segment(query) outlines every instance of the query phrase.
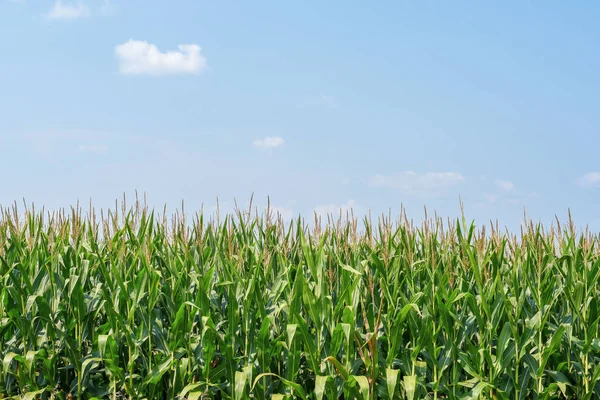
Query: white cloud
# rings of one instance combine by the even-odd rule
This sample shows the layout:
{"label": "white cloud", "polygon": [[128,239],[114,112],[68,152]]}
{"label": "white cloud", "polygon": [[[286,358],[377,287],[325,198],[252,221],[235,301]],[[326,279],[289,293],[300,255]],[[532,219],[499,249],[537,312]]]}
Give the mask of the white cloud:
{"label": "white cloud", "polygon": [[405,171],[398,174],[392,175],[375,175],[369,179],[369,185],[373,187],[384,187],[392,189],[396,189],[407,193],[420,195],[425,194],[429,195],[438,194],[442,191],[459,185],[465,182],[466,178],[462,174],[454,172],[431,172],[419,173],[412,171]]}
{"label": "white cloud", "polygon": [[513,190],[515,186],[512,182],[506,180],[496,179],[495,182],[496,186],[500,188],[501,190],[509,192]]}
{"label": "white cloud", "polygon": [[78,149],[78,144],[83,143],[94,143],[105,140],[107,135],[101,132],[95,132],[83,130],[63,130],[61,131],[47,131],[23,134],[23,137],[34,152],[43,155],[49,155],[55,152],[59,152],[63,150],[70,151],[74,149]]}
{"label": "white cloud", "polygon": [[275,217],[280,216],[284,222],[288,222],[292,220],[294,214],[292,209],[288,207],[283,207],[271,206],[270,209],[271,216],[275,218]]}
{"label": "white cloud", "polygon": [[100,10],[102,14],[106,15],[110,15],[116,12],[118,8],[116,4],[115,4],[110,0],[103,0],[102,6]]}
{"label": "white cloud", "polygon": [[330,108],[335,109],[339,109],[339,106],[335,97],[333,96],[325,95],[321,95],[320,98],[323,104],[324,105]]}
{"label": "white cloud", "polygon": [[266,137],[261,139],[257,139],[253,141],[253,146],[258,149],[269,149],[283,146],[285,142],[284,139],[278,136],[269,136],[271,137]]}
{"label": "white cloud", "polygon": [[600,186],[600,172],[589,172],[581,177],[577,180],[577,184],[581,187],[595,187]]}
{"label": "white cloud", "polygon": [[494,194],[486,193],[484,195],[485,200],[490,204],[495,204],[498,200],[498,196]]}
{"label": "white cloud", "polygon": [[108,150],[107,147],[108,146],[96,144],[82,144],[78,146],[78,152],[87,153],[104,154]]}
{"label": "white cloud", "polygon": [[335,96],[320,94],[322,95],[317,95],[309,96],[305,97],[299,107],[303,108],[307,107],[311,107],[326,108],[336,110],[340,109],[339,104]]}
{"label": "white cloud", "polygon": [[195,44],[182,44],[178,45],[178,51],[170,51],[162,52],[153,44],[146,41],[130,40],[125,43],[116,46],[115,51],[119,63],[120,73],[130,75],[155,75],[178,74],[196,74],[204,71],[207,67],[207,61],[205,57],[201,55],[201,48]]}
{"label": "white cloud", "polygon": [[526,194],[520,194],[513,191],[509,193],[502,191],[495,193],[483,193],[482,200],[476,203],[477,206],[482,207],[497,206],[499,207],[508,205],[510,206],[531,204],[542,197],[538,192],[530,192]]}
{"label": "white cloud", "polygon": [[314,208],[314,212],[318,215],[322,217],[326,217],[328,215],[333,215],[333,217],[338,217],[341,211],[343,217],[352,210],[356,211],[357,205],[354,200],[350,199],[346,203],[342,204],[335,204],[319,205]]}
{"label": "white cloud", "polygon": [[75,3],[69,4],[65,3],[61,0],[56,0],[53,7],[48,14],[48,18],[53,19],[63,19],[68,20],[72,19],[85,18],[90,16],[91,14],[90,10],[81,0]]}

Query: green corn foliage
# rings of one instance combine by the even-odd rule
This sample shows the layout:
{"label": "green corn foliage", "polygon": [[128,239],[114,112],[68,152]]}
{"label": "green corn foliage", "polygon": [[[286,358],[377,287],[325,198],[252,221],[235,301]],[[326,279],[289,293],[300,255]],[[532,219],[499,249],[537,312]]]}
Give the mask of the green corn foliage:
{"label": "green corn foliage", "polygon": [[526,222],[520,236],[459,221],[426,220],[418,228],[405,217],[358,221],[351,217],[308,226],[300,219],[291,222],[242,210],[217,221],[198,214],[190,222],[179,212],[170,221],[137,203],[130,209],[124,204],[97,217],[92,208],[85,216],[78,206],[69,213],[3,209],[0,218],[0,397],[19,399],[316,399],[600,399],[600,344],[599,335],[600,261],[597,235],[576,232],[572,223],[547,227]]}

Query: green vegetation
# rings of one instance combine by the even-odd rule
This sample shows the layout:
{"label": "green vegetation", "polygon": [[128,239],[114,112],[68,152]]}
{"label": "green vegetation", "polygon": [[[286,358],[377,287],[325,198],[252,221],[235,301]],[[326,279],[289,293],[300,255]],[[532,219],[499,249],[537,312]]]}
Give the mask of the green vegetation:
{"label": "green vegetation", "polygon": [[169,221],[137,204],[131,209],[114,210],[99,216],[76,209],[67,214],[5,209],[0,217],[0,393],[13,398],[249,399],[473,399],[600,398],[599,296],[600,262],[597,235],[576,233],[572,223],[552,228],[528,224],[519,237],[502,233],[494,226],[476,228],[464,221],[429,220],[416,228],[404,215],[396,221],[381,217],[375,222],[344,219],[308,228],[300,219],[285,225],[281,220],[241,211],[220,221],[207,221],[199,214],[187,222],[181,213]]}

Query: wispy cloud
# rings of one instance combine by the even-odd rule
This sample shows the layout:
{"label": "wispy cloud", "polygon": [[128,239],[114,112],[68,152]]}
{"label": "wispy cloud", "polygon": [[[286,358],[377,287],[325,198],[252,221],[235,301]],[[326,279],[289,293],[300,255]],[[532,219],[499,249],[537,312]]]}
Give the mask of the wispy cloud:
{"label": "wispy cloud", "polygon": [[341,204],[331,204],[319,205],[314,208],[314,212],[321,217],[325,217],[331,215],[334,217],[338,217],[341,213],[343,218],[344,217],[353,210],[354,212],[358,208],[357,203],[352,198],[345,203]]}
{"label": "wispy cloud", "polygon": [[100,12],[104,15],[109,15],[114,14],[117,10],[118,9],[117,5],[110,0],[103,0],[102,5],[100,9]]}
{"label": "wispy cloud", "polygon": [[373,187],[382,187],[399,190],[406,193],[420,195],[438,195],[446,190],[461,185],[467,180],[462,174],[455,172],[430,172],[418,173],[414,171],[405,171],[400,173],[392,175],[378,175],[372,176],[369,180],[369,185]]}
{"label": "wispy cloud", "polygon": [[119,64],[120,73],[128,75],[155,75],[178,74],[197,74],[203,72],[208,66],[206,58],[201,53],[201,48],[195,44],[180,44],[177,51],[171,51],[161,52],[156,45],[146,42],[148,41],[130,40],[125,43],[116,46],[115,51]]}
{"label": "wispy cloud", "polygon": [[61,0],[56,0],[53,7],[50,11],[48,15],[48,19],[59,20],[70,20],[89,17],[91,14],[90,10],[81,0],[73,3],[65,3]]}
{"label": "wispy cloud", "polygon": [[30,150],[41,156],[54,157],[71,154],[75,152],[80,153],[93,153],[102,154],[108,150],[107,144],[111,143],[117,138],[124,138],[124,135],[107,132],[87,130],[60,130],[56,131],[51,130],[47,131],[27,133],[23,134],[22,138]]}
{"label": "wispy cloud", "polygon": [[498,195],[496,194],[485,193],[484,196],[486,202],[490,204],[495,204],[498,200]]}
{"label": "wispy cloud", "polygon": [[509,192],[514,190],[515,186],[511,181],[499,179],[496,179],[495,181],[495,185],[499,188],[504,191]]}
{"label": "wispy cloud", "polygon": [[322,104],[330,108],[334,109],[338,109],[340,108],[336,99],[334,96],[325,95],[321,95],[320,97]]}
{"label": "wispy cloud", "polygon": [[277,206],[271,206],[270,208],[270,212],[271,216],[275,218],[277,217],[281,217],[284,222],[288,222],[293,218],[294,214],[293,210],[289,207]]}
{"label": "wispy cloud", "polygon": [[589,172],[577,179],[577,184],[581,187],[600,187],[600,172]]}
{"label": "wispy cloud", "polygon": [[278,136],[271,136],[260,139],[257,139],[253,141],[253,147],[257,148],[258,149],[268,149],[280,147],[284,145],[285,143],[284,139]]}
{"label": "wispy cloud", "polygon": [[319,94],[321,95],[314,95],[305,97],[299,107],[303,108],[308,107],[326,108],[328,109],[337,110],[341,108],[338,101],[336,97],[331,95]]}
{"label": "wispy cloud", "polygon": [[479,207],[501,206],[510,205],[508,206],[535,204],[535,202],[541,198],[540,194],[536,192],[520,193],[514,189],[508,190],[502,190],[492,193],[487,192],[482,194],[482,200],[475,203]]}
{"label": "wispy cloud", "polygon": [[95,144],[80,144],[77,149],[78,152],[83,153],[105,154],[108,150],[107,146],[93,143]]}

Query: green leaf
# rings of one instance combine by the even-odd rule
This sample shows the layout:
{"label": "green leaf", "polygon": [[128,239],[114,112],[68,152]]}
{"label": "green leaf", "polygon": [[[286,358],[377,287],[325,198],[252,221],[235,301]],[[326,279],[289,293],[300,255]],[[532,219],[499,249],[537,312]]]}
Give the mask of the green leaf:
{"label": "green leaf", "polygon": [[240,371],[236,371],[235,374],[235,392],[234,390],[236,400],[243,399],[244,397],[244,390],[246,386],[247,378],[247,376],[245,372]]}
{"label": "green leaf", "polygon": [[338,360],[331,356],[326,358],[326,361],[328,361],[333,364],[335,368],[340,375],[344,381],[348,381],[350,379],[350,375],[348,371],[346,369]]}
{"label": "green leaf", "polygon": [[346,264],[343,264],[342,267],[342,269],[358,276],[361,276],[362,274],[361,272],[353,268]]}
{"label": "green leaf", "polygon": [[546,371],[547,374],[553,378],[563,395],[567,398],[567,386],[571,386],[571,384],[569,380],[563,373],[556,371]]}
{"label": "green leaf", "polygon": [[363,400],[369,400],[369,396],[370,388],[369,383],[367,377],[363,376],[356,376],[354,375],[350,377],[357,382],[360,390],[360,394],[361,394]]}
{"label": "green leaf", "polygon": [[172,354],[171,356],[167,357],[164,361],[154,367],[147,376],[144,381],[145,384],[151,384],[153,385],[158,383],[162,378],[165,373],[170,370],[173,364],[174,359]]}
{"label": "green leaf", "polygon": [[404,389],[406,393],[406,396],[408,400],[414,400],[417,379],[416,375],[405,375],[403,378],[404,385]]}
{"label": "green leaf", "polygon": [[315,391],[314,389],[316,399],[318,400],[322,400],[324,395],[327,382],[329,378],[328,376],[323,376],[317,375],[315,379]]}
{"label": "green leaf", "polygon": [[394,397],[395,392],[398,378],[400,370],[390,369],[392,368],[387,368],[386,371],[386,380],[387,388],[389,399],[393,399]]}
{"label": "green leaf", "polygon": [[287,341],[288,349],[292,349],[292,344],[294,341],[295,336],[297,329],[298,326],[295,324],[287,324],[286,328],[287,336]]}
{"label": "green leaf", "polygon": [[474,400],[479,399],[480,396],[484,389],[489,388],[494,386],[489,383],[485,382],[479,382],[472,390],[472,394],[471,399]]}
{"label": "green leaf", "polygon": [[195,383],[189,384],[183,388],[183,390],[179,393],[179,397],[182,398],[183,398],[189,393],[195,391],[195,389],[199,388],[206,384],[203,382],[197,382],[199,383]]}
{"label": "green leaf", "polygon": [[556,349],[560,344],[565,331],[565,326],[561,325],[554,333],[548,346],[544,348],[540,364],[536,372],[537,376],[541,376],[549,359],[554,353]]}
{"label": "green leaf", "polygon": [[17,357],[19,357],[20,356],[13,352],[8,352],[5,356],[3,360],[3,370],[4,374],[6,374],[11,370],[10,366],[13,360]]}
{"label": "green leaf", "polygon": [[35,400],[39,398],[39,396],[46,392],[47,391],[52,389],[47,387],[46,387],[36,391],[30,392],[25,393],[23,400]]}
{"label": "green leaf", "polygon": [[300,397],[305,400],[307,400],[306,394],[302,386],[294,382],[288,380],[276,374],[272,373],[260,373],[255,379],[251,389],[251,393],[254,389],[254,388],[259,380],[267,376],[272,376],[277,378],[286,385],[293,389],[296,393]]}

